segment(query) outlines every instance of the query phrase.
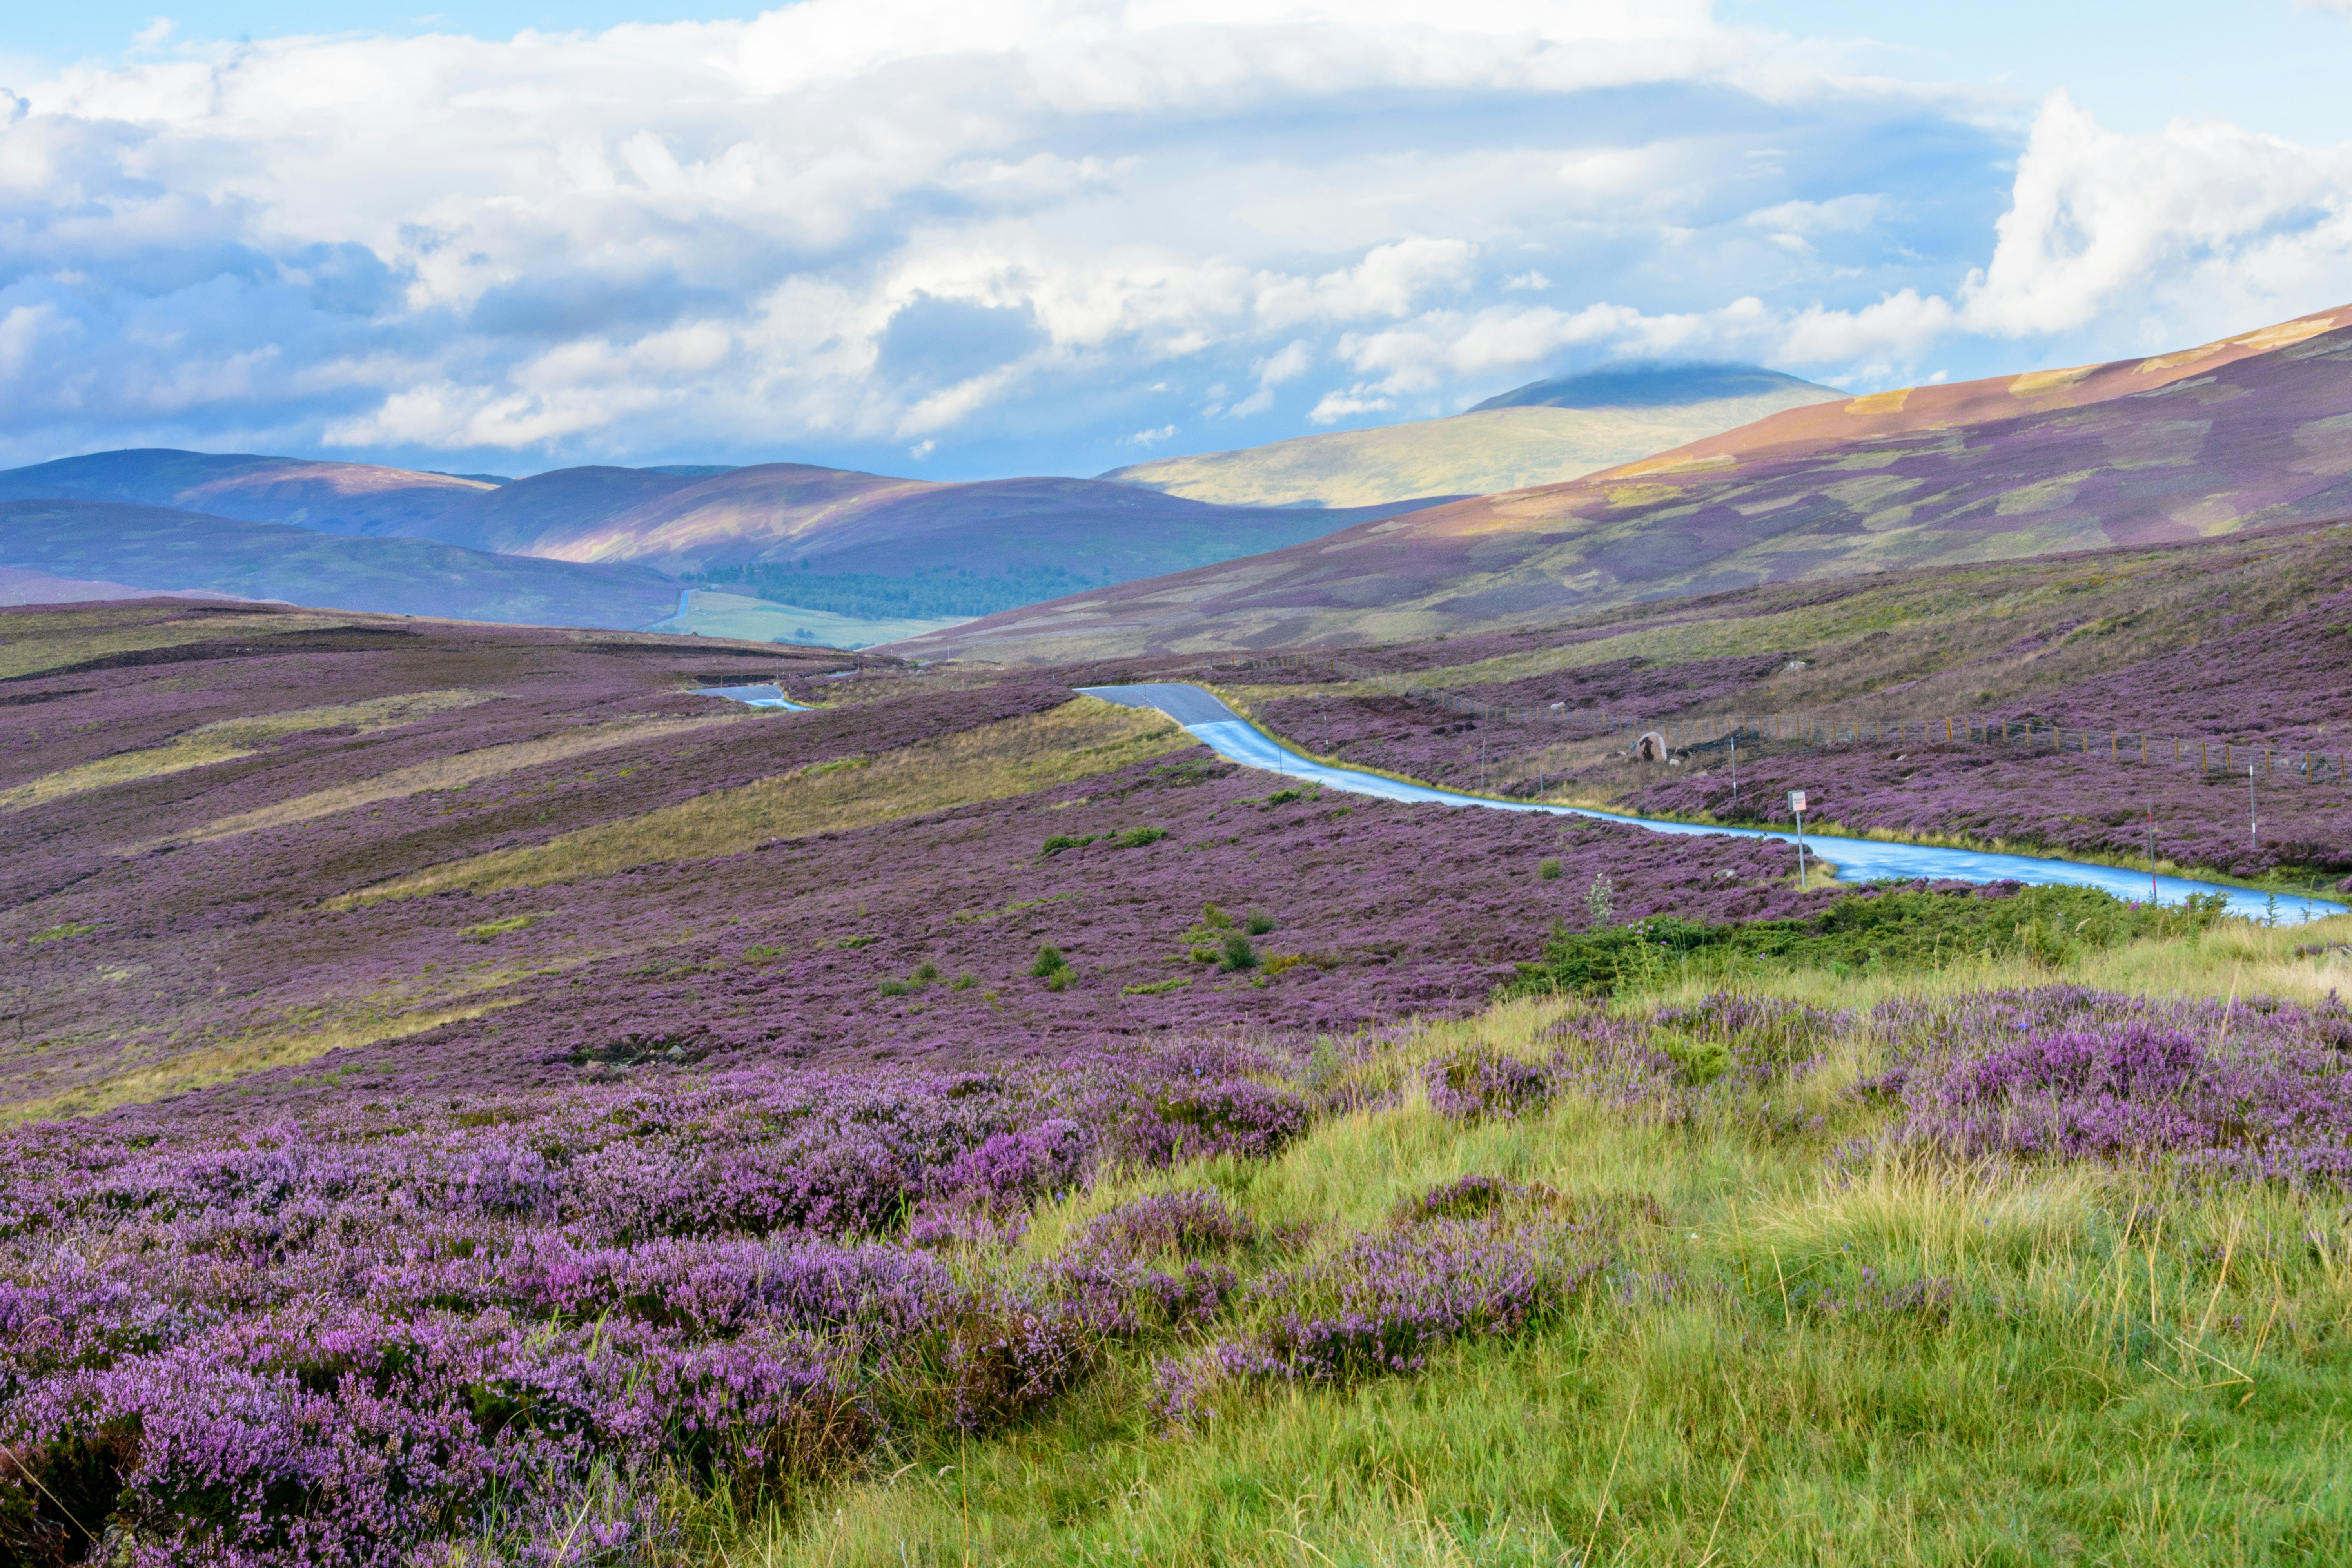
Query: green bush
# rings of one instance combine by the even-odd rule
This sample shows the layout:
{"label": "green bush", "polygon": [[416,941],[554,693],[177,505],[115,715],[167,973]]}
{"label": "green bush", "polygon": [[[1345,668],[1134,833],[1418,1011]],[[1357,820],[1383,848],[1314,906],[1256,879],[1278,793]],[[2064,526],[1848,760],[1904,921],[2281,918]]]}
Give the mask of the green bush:
{"label": "green bush", "polygon": [[1276,929],[1276,922],[1270,915],[1261,912],[1251,912],[1244,922],[1246,931],[1253,936],[1267,934]]}
{"label": "green bush", "polygon": [[1540,879],[1546,880],[1559,879],[1563,874],[1562,861],[1553,858],[1546,858],[1539,862],[1538,874]]}
{"label": "green bush", "polygon": [[959,973],[950,984],[950,989],[955,991],[962,991],[970,989],[977,984],[976,977],[969,972],[963,972]]}
{"label": "green bush", "polygon": [[1223,945],[1222,966],[1225,971],[1244,971],[1255,969],[1258,963],[1258,956],[1253,944],[1247,936],[1239,931],[1233,931],[1227,935]]}
{"label": "green bush", "polygon": [[1223,930],[1232,928],[1233,920],[1216,903],[1208,903],[1203,906],[1200,925],[1205,928]]}
{"label": "green bush", "polygon": [[1033,977],[1047,979],[1068,969],[1067,962],[1058,948],[1050,942],[1041,946],[1028,973]]}
{"label": "green bush", "polygon": [[934,963],[925,961],[918,965],[909,977],[911,981],[917,986],[926,985],[937,980],[940,973]]}
{"label": "green bush", "polygon": [[1157,825],[1146,825],[1117,836],[1113,841],[1118,847],[1138,847],[1157,842],[1169,837],[1169,829]]}
{"label": "green bush", "polygon": [[2223,894],[2192,896],[2183,907],[2130,906],[2098,889],[2055,886],[2025,889],[2006,899],[1902,889],[1844,899],[1811,919],[1705,925],[1664,915],[1632,925],[1574,932],[1557,925],[1538,963],[1521,963],[1519,978],[1506,990],[1517,994],[1558,990],[1594,994],[1636,991],[1672,975],[1724,976],[1762,964],[1845,972],[1937,968],[1965,958],[2025,953],[2055,966],[2082,948],[2103,949],[2145,936],[2179,934],[2211,925],[2227,903]]}

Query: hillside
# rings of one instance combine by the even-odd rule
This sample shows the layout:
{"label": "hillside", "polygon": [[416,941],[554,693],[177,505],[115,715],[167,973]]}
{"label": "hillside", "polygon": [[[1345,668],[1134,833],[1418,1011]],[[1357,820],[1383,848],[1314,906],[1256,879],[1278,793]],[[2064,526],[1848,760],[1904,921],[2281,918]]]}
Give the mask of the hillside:
{"label": "hillside", "polygon": [[399,531],[477,550],[512,554],[553,556],[561,553],[562,547],[630,510],[691,488],[706,476],[680,475],[670,471],[593,465],[550,471],[460,498],[444,510]]}
{"label": "hillside", "polygon": [[1563,481],[1744,425],[1778,411],[1842,396],[1835,390],[1752,366],[1640,365],[1528,384],[1452,417],[1291,438],[1255,447],[1162,458],[1110,470],[1100,478],[1219,504],[1359,506],[1440,495],[1481,495]]}
{"label": "hillside", "polygon": [[237,596],[332,605],[341,609],[491,621],[614,627],[638,627],[676,611],[678,584],[651,571],[626,565],[587,565],[481,552],[423,539],[343,536],[286,524],[218,517],[159,507],[77,500],[0,500],[0,563],[60,577],[112,582],[167,583],[172,588],[199,587]]}
{"label": "hillside", "polygon": [[[2344,1561],[2352,1512],[2333,1492],[2351,1399],[2351,918],[2292,927],[2017,881],[1823,885],[1785,841],[1349,795],[1226,762],[1160,716],[1075,693],[1097,682],[1213,679],[1267,730],[1400,773],[1753,823],[1805,786],[1822,821],[1975,845],[1996,834],[2130,865],[2152,803],[2164,854],[2288,892],[2352,867],[2345,765],[2298,776],[2290,758],[2352,725],[2352,525],[2303,524],[2230,539],[1663,600],[1526,632],[1352,650],[1347,672],[1320,658],[921,669],[873,655],[175,600],[0,611],[0,1304],[31,1331],[1,1335],[0,1561],[576,1562],[628,1564],[1176,1563],[1780,1563],[1799,1541],[1813,1563]],[[2247,781],[2168,753],[2043,744],[2055,722],[2246,742],[2252,720],[2282,764],[2260,781],[2263,851],[2239,838]],[[1590,710],[1604,702],[1674,726],[1674,759],[1637,763]],[[2227,1552],[2147,1551],[2151,1489]],[[1742,751],[1734,803],[1722,721],[1776,709],[1805,719]],[[751,710],[702,689],[771,681],[814,710]]]}
{"label": "hillside", "polygon": [[241,597],[205,588],[163,588],[84,579],[63,578],[45,573],[0,565],[0,605],[39,605],[132,599],[154,596],[167,596],[234,601]]}
{"label": "hillside", "polygon": [[904,645],[900,652],[1043,660],[1144,651],[1407,639],[1529,623],[1634,600],[1914,566],[2202,538],[2267,523],[2334,516],[2352,507],[2352,453],[2340,434],[2352,416],[2352,306],[2175,353],[1962,384],[1909,388],[1793,410],[1569,484],[1479,498],[1356,527],[1315,543],[1003,614]]}
{"label": "hillside", "polygon": [[802,464],[764,464],[695,479],[614,468],[569,469],[519,481],[421,526],[431,536],[572,563],[636,563],[707,585],[750,593],[802,610],[866,620],[961,619],[1097,584],[1185,569],[1274,545],[1298,542],[1410,506],[1341,510],[1218,507],[1097,480],[1050,478],[962,482],[913,480]]}
{"label": "hillside", "polygon": [[496,490],[487,480],[364,465],[249,455],[211,454],[167,449],[127,449],[71,458],[0,472],[0,500],[77,500],[165,507],[239,520],[292,524],[333,533],[376,535],[421,531],[421,525],[459,501]]}

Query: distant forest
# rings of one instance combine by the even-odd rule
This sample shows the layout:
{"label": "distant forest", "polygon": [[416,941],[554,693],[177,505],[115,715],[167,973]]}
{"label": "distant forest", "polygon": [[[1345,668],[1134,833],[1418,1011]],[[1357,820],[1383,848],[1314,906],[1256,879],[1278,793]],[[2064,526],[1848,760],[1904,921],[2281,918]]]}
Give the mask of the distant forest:
{"label": "distant forest", "polygon": [[875,574],[826,574],[774,563],[761,563],[682,575],[682,580],[697,586],[740,594],[793,606],[867,619],[977,617],[1102,586],[1109,576],[1087,577],[1058,566],[1023,567],[987,576],[961,568],[941,567],[907,577]]}

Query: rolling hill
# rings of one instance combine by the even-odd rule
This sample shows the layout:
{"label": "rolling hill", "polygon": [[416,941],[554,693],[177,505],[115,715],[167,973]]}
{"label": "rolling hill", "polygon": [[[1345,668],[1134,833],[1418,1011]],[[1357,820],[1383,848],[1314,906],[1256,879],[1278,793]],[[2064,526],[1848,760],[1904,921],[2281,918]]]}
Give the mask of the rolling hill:
{"label": "rolling hill", "polygon": [[[621,469],[562,470],[522,481],[449,512],[422,531],[452,542],[581,563],[632,562],[682,574],[784,563],[832,573],[913,573],[946,565],[990,575],[1045,565],[1114,581],[1209,563],[1272,537],[1288,544],[1402,510],[1402,503],[1345,510],[1213,505],[1097,480],[1047,477],[961,482],[915,480],[801,464],[748,466],[695,481]],[[614,505],[634,483],[645,498],[624,509]]]}
{"label": "rolling hill", "polygon": [[421,525],[459,501],[496,490],[489,480],[374,466],[250,455],[200,453],[173,449],[123,449],[70,458],[0,472],[0,500],[67,500],[156,506],[253,521],[286,523],[332,533],[373,535],[423,532]]}
{"label": "rolling hill", "polygon": [[1199,566],[1273,545],[1288,545],[1431,501],[1347,510],[1218,506],[1104,481],[1054,477],[945,483],[782,462],[740,468],[698,479],[644,470],[586,468],[543,474],[468,500],[413,531],[470,547],[583,563],[638,563],[709,586],[733,588],[801,609],[871,620],[967,618],[1084,588]]}
{"label": "rolling hill", "polygon": [[679,597],[677,584],[653,572],[631,565],[591,565],[486,553],[425,539],[347,537],[286,524],[211,516],[166,508],[91,500],[0,500],[0,563],[52,576],[117,583],[141,580],[344,609],[489,621],[635,628],[671,613]]}
{"label": "rolling hill", "polygon": [[1363,506],[1436,494],[1479,495],[1563,481],[1744,425],[1785,409],[1841,397],[1836,390],[1753,366],[1640,364],[1528,384],[1452,417],[1302,437],[1251,448],[1162,458],[1110,470],[1101,478],[1218,504]]}
{"label": "rolling hill", "polygon": [[1631,601],[1903,567],[2008,559],[2109,545],[2166,543],[2352,510],[2352,305],[2177,353],[1962,384],[1900,389],[1791,410],[1567,484],[1487,496],[1353,527],[1318,542],[1003,614],[898,646],[911,655],[1063,659],[1136,651],[1392,640],[1523,624]]}

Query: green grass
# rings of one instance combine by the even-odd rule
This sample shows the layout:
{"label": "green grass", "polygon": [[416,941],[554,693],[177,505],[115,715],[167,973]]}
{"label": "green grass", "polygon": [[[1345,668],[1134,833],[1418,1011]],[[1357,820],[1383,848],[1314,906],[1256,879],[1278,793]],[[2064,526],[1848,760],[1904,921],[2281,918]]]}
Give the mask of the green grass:
{"label": "green grass", "polygon": [[2083,949],[2105,950],[2152,936],[2183,934],[2208,929],[2221,918],[2222,894],[2191,895],[2181,907],[2131,906],[2099,889],[2054,885],[2023,888],[2003,900],[1896,889],[1844,900],[1811,918],[1706,925],[1666,915],[1580,932],[1556,926],[1538,963],[1520,964],[1515,990],[1599,994],[1651,989],[1671,972],[1678,980],[1736,984],[1793,970],[1823,970],[1837,973],[1931,970],[1964,954],[1999,958],[2023,955],[2049,963],[2062,963]]}
{"label": "green grass", "polygon": [[[1880,1115],[1843,1093],[1874,1061],[1864,1042],[1800,1084],[1723,1096],[1679,1125],[1574,1099],[1517,1121],[1449,1122],[1415,1089],[1414,1063],[1470,1047],[1530,1053],[1558,1004],[1528,999],[1420,1034],[1402,1048],[1322,1069],[1400,1089],[1395,1103],[1328,1118],[1272,1163],[1218,1162],[1106,1181],[1037,1215],[1024,1256],[1051,1257],[1093,1214],[1146,1193],[1213,1184],[1266,1226],[1305,1226],[1309,1254],[1382,1222],[1398,1201],[1468,1173],[1549,1184],[1570,1198],[1647,1196],[1664,1219],[1622,1242],[1620,1279],[1534,1331],[1442,1353],[1424,1373],[1339,1389],[1262,1391],[1226,1404],[1204,1429],[1168,1431],[1151,1413],[1149,1352],[1124,1352],[1034,1424],[982,1441],[903,1431],[867,1467],[785,1517],[700,1521],[698,1560],[737,1564],[1136,1563],[1186,1565],[1825,1564],[2315,1563],[2352,1561],[2352,1216],[2339,1194],[2173,1184],[2085,1165],[2000,1170],[1839,1157]],[[2051,978],[2218,994],[2294,962],[2287,936],[2228,923],[2210,931],[2081,954],[2058,971],[2018,956],[1857,983],[1795,972],[1757,988],[1859,1006],[1889,995]],[[1866,1268],[1889,1290],[1925,1279],[1949,1282],[1948,1307],[1912,1310],[1871,1295]],[[1831,1310],[1824,1298],[1882,1303]]]}

